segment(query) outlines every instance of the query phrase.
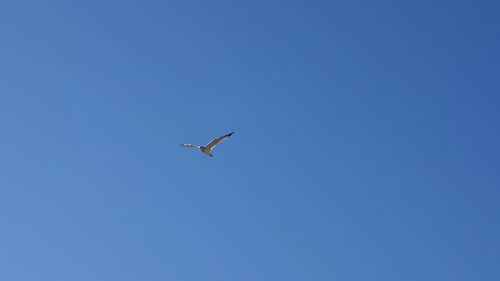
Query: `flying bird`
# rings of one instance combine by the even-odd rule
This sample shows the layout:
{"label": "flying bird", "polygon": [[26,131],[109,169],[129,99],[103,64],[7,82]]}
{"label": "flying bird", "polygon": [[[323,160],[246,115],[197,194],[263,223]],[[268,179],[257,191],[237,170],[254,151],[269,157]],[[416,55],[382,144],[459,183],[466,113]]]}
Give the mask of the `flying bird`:
{"label": "flying bird", "polygon": [[217,145],[228,138],[235,133],[233,132],[231,132],[231,133],[218,138],[216,138],[211,141],[205,146],[200,146],[189,144],[181,144],[181,146],[186,147],[190,147],[199,149],[201,152],[211,157],[213,157],[213,154],[211,154],[211,150]]}

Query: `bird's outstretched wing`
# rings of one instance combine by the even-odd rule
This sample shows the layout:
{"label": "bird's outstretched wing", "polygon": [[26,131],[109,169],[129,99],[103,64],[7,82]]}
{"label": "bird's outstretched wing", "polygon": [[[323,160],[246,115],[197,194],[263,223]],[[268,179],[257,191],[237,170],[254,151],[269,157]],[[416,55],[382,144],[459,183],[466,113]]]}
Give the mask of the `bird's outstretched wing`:
{"label": "bird's outstretched wing", "polygon": [[231,136],[235,132],[231,132],[231,133],[221,137],[217,138],[213,140],[205,146],[205,149],[208,149],[210,151],[212,149],[221,142],[225,140]]}
{"label": "bird's outstretched wing", "polygon": [[199,146],[198,146],[190,144],[180,144],[181,146],[186,147],[190,147],[199,149],[201,147]]}

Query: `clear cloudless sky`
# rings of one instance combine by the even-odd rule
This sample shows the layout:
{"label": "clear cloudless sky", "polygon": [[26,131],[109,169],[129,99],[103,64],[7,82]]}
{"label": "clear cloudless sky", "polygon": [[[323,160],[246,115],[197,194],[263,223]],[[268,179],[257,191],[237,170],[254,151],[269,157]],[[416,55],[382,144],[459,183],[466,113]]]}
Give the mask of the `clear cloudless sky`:
{"label": "clear cloudless sky", "polygon": [[[138,281],[272,280],[276,281],[499,280],[500,272],[500,38],[499,1],[171,1],[0,1],[0,281],[78,281],[101,280]],[[204,144],[234,130],[235,134],[216,148],[213,159],[191,148],[179,147],[180,143]]]}

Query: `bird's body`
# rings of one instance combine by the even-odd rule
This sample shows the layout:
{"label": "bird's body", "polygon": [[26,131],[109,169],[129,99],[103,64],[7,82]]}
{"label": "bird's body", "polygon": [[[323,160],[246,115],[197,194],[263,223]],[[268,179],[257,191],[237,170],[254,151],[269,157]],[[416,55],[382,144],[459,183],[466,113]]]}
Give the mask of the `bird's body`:
{"label": "bird's body", "polygon": [[200,151],[205,154],[211,156],[209,157],[213,157],[213,153],[212,155],[209,149],[208,151],[205,147],[201,146],[203,147],[200,147]]}
{"label": "bird's body", "polygon": [[230,137],[235,132],[231,132],[231,133],[218,138],[214,139],[211,141],[205,146],[200,146],[189,144],[181,144],[181,146],[186,147],[190,147],[199,149],[201,152],[211,157],[213,157],[213,155],[211,152],[212,149],[221,142]]}

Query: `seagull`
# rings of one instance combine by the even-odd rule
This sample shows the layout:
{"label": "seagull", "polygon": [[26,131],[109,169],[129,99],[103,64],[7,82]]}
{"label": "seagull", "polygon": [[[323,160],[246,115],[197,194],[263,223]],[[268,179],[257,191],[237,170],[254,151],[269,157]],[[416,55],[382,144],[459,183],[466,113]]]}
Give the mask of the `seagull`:
{"label": "seagull", "polygon": [[181,144],[181,146],[186,147],[190,147],[199,149],[201,152],[211,157],[215,156],[212,153],[211,155],[211,150],[217,145],[228,138],[235,133],[233,132],[230,133],[221,137],[216,138],[211,141],[205,146],[200,146],[189,144]]}

